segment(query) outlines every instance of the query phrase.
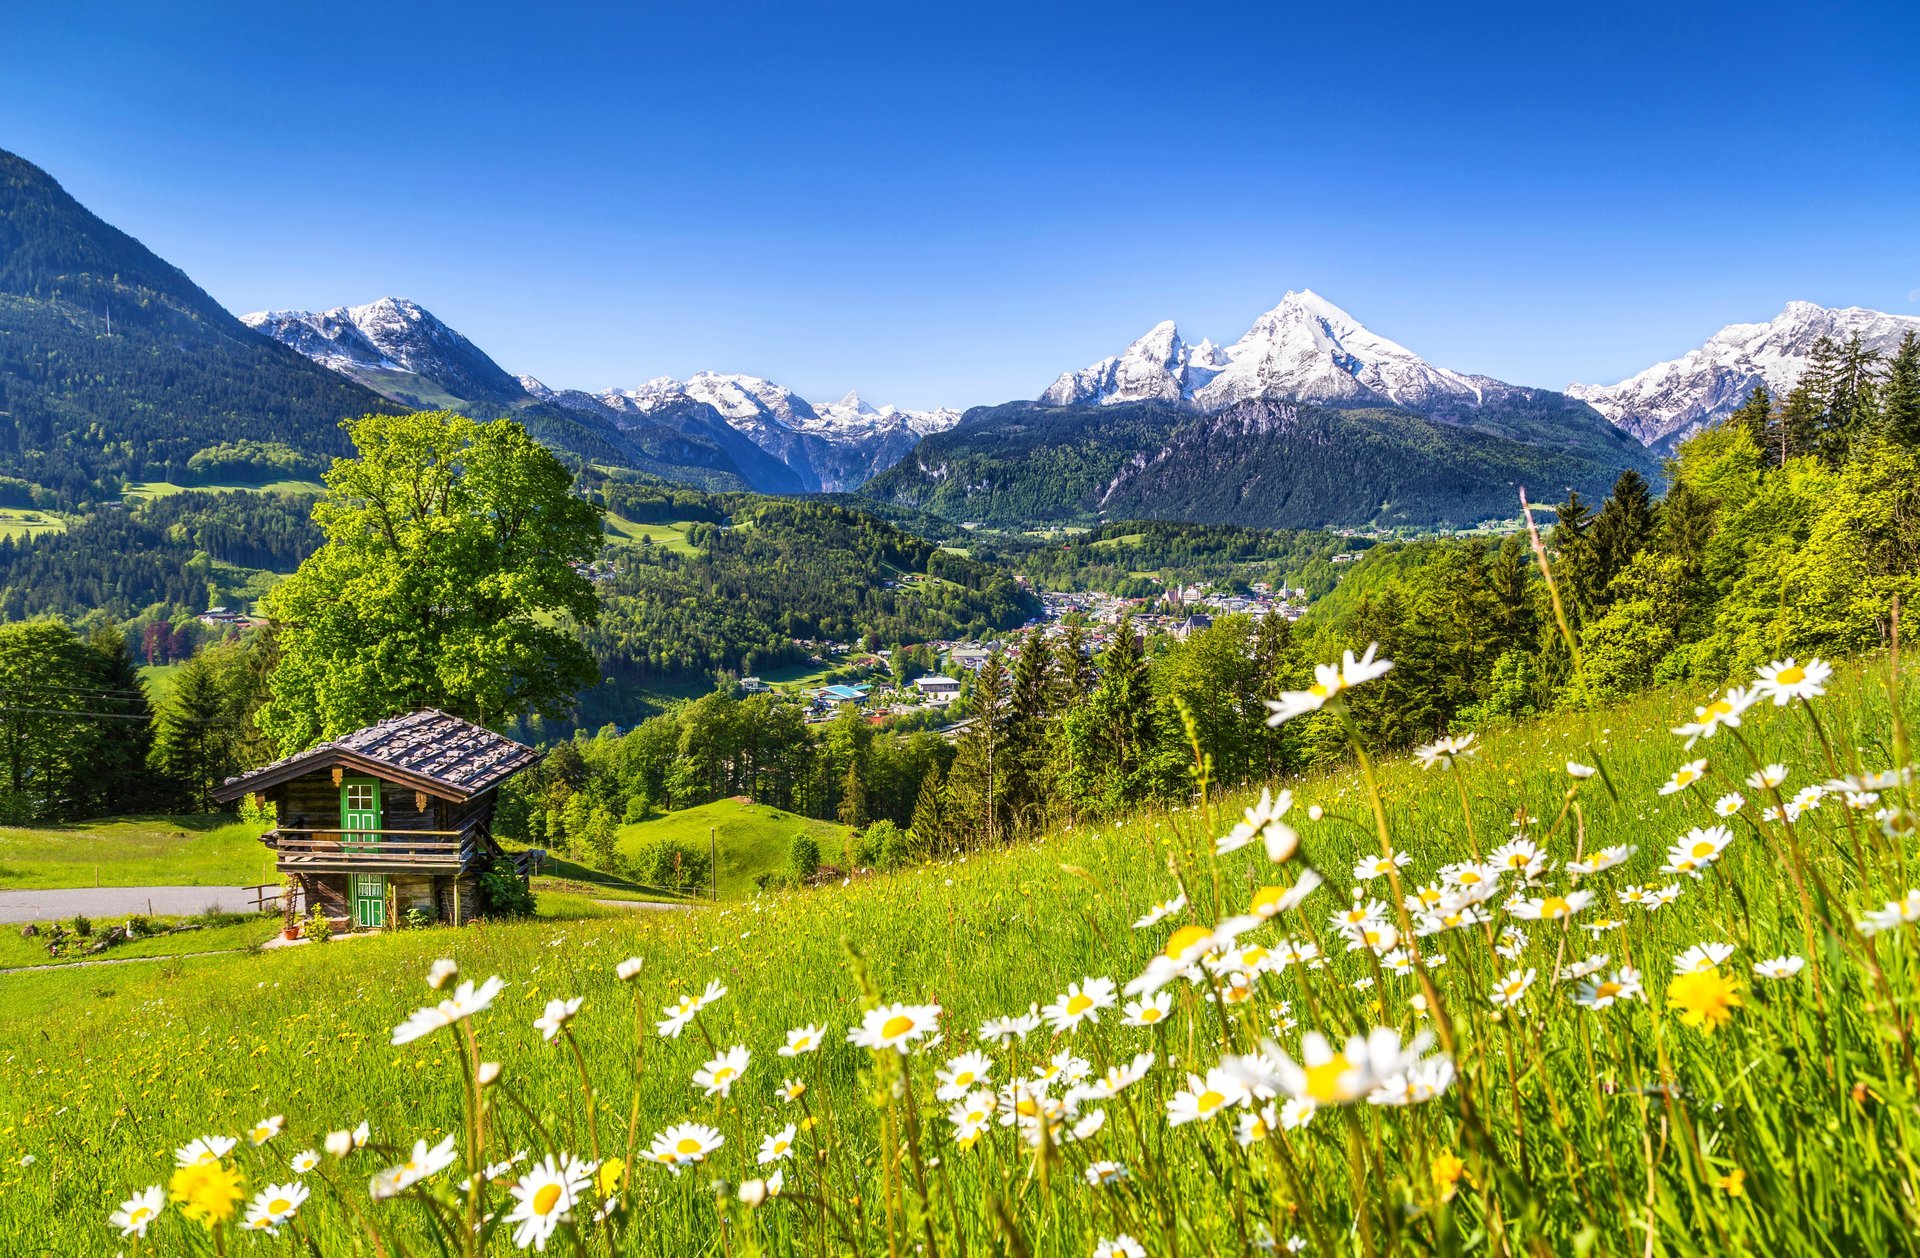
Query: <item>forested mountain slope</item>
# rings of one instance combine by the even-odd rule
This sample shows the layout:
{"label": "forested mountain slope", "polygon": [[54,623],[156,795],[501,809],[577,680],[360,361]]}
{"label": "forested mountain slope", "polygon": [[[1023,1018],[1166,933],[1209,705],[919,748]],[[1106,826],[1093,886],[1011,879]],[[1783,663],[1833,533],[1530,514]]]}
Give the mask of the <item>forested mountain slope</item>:
{"label": "forested mountain slope", "polygon": [[1255,398],[1207,415],[1156,403],[1055,407],[1023,402],[972,411],[954,430],[926,438],[911,457],[866,485],[863,494],[961,519],[1000,522],[1027,520],[1086,521],[1102,518],[1151,518],[1289,528],[1369,524],[1466,524],[1513,515],[1522,485],[1537,497],[1557,497],[1570,487],[1597,496],[1627,467],[1652,469],[1651,455],[1591,413],[1569,416],[1561,405],[1516,403],[1500,413],[1476,411],[1461,424],[1383,408],[1339,410]]}

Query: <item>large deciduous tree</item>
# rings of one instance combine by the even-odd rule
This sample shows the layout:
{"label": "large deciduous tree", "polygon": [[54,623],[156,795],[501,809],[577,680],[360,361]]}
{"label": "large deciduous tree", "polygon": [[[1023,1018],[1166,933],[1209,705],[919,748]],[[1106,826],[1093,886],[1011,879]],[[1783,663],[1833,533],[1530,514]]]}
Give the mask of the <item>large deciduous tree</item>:
{"label": "large deciduous tree", "polygon": [[447,411],[367,417],[345,424],[358,454],[338,461],[326,475],[329,492],[313,509],[326,542],[262,602],[283,647],[259,724],[286,753],[398,712],[433,706],[496,727],[528,712],[555,718],[570,710],[574,694],[598,673],[575,628],[597,618],[596,591],[572,566],[597,554],[601,537],[600,509],[572,493],[570,472],[518,424],[505,419],[483,424]]}

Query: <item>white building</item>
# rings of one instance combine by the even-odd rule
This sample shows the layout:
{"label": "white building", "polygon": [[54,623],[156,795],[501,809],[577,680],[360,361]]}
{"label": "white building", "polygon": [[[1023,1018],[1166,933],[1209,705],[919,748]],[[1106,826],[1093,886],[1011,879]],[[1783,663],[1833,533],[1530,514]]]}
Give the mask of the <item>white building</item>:
{"label": "white building", "polygon": [[951,703],[958,697],[962,684],[952,677],[936,674],[931,674],[916,678],[913,684],[926,699],[938,706],[945,706]]}

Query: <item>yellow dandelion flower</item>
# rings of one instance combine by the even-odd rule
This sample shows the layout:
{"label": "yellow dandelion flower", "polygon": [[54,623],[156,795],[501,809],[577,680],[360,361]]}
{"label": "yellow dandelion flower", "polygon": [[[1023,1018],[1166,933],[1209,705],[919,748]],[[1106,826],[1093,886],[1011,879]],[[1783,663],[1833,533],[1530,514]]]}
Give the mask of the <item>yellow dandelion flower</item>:
{"label": "yellow dandelion flower", "polygon": [[1708,1034],[1732,1021],[1732,1009],[1742,1006],[1742,1001],[1738,993],[1740,984],[1722,974],[1716,966],[1677,976],[1667,988],[1667,1007],[1681,1011],[1681,1021]]}
{"label": "yellow dandelion flower", "polygon": [[1718,1177],[1715,1181],[1715,1186],[1731,1197],[1740,1198],[1746,1195],[1744,1184],[1746,1177],[1746,1172],[1742,1169],[1736,1168],[1726,1174]]}
{"label": "yellow dandelion flower", "polygon": [[221,1161],[206,1161],[178,1167],[169,1180],[169,1196],[180,1208],[185,1217],[201,1222],[210,1230],[233,1215],[237,1205],[245,1196],[240,1173]]}
{"label": "yellow dandelion flower", "polygon": [[1465,1162],[1451,1151],[1443,1151],[1434,1158],[1430,1168],[1431,1179],[1434,1186],[1441,1194],[1443,1200],[1451,1200],[1457,1190],[1458,1183],[1465,1173]]}

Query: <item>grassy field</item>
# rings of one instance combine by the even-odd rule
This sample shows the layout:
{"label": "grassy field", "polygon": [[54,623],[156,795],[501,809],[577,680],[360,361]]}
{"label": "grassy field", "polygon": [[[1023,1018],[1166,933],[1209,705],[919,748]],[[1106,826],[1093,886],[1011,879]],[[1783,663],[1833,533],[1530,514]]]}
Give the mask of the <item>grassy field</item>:
{"label": "grassy field", "polygon": [[[1699,698],[1658,693],[1624,707],[1486,734],[1456,775],[1401,759],[1381,765],[1377,795],[1354,767],[1293,783],[1299,852],[1277,868],[1260,842],[1214,857],[1247,798],[1066,829],[1053,838],[836,886],[709,909],[406,932],[339,947],[0,976],[0,1232],[16,1252],[107,1253],[122,1243],[105,1215],[133,1190],[170,1179],[177,1144],[285,1114],[286,1133],[226,1157],[252,1189],[294,1179],[288,1158],[365,1118],[371,1144],[304,1176],[314,1196],[266,1251],[373,1252],[369,1224],[418,1254],[446,1252],[433,1212],[460,1212],[458,1164],[394,1201],[368,1201],[368,1178],[418,1140],[464,1132],[463,1033],[438,1030],[396,1048],[389,1031],[434,997],[422,979],[437,956],[507,986],[472,1022],[478,1056],[501,1065],[480,1161],[525,1148],[644,1159],[649,1137],[681,1120],[711,1124],[723,1142],[686,1174],[648,1164],[584,1190],[580,1218],[616,1192],[623,1209],[558,1252],[1086,1255],[1121,1232],[1151,1255],[1259,1252],[1295,1236],[1313,1253],[1880,1254],[1914,1251],[1920,1139],[1911,1032],[1920,983],[1912,926],[1894,925],[1867,948],[1848,924],[1906,891],[1914,835],[1831,796],[1802,810],[1792,830],[1760,815],[1772,792],[1741,785],[1755,762],[1788,765],[1784,795],[1829,776],[1821,741],[1801,710],[1762,706],[1690,753],[1669,733]],[[1331,884],[1263,926],[1243,927],[1208,979],[1174,981],[1165,1022],[1132,1028],[1109,1006],[1097,1022],[982,1044],[974,1027],[1052,1000],[1090,974],[1127,982],[1197,932],[1247,911],[1256,887],[1292,884],[1309,865]],[[1524,832],[1547,860],[1485,906],[1495,920],[1423,940],[1432,990],[1362,944],[1349,949],[1327,919],[1356,891],[1393,921],[1391,877],[1413,887]],[[1053,1123],[989,1124],[958,1141],[932,1071],[975,1046],[991,1055],[993,1081],[1033,1074],[1061,1052],[1102,1067],[1153,1052],[1146,1074]],[[1355,1059],[1292,1077],[1269,1062],[1209,1073],[1263,1035],[1314,1064],[1308,1029],[1343,1034],[1379,1025],[1405,1036],[1443,1032],[1452,1068],[1401,1075],[1414,1103],[1334,1104],[1374,1083]],[[1885,685],[1849,676],[1817,708],[1835,756],[1883,768],[1893,753]],[[873,999],[931,1004],[944,1042],[904,1057],[847,1043]],[[1714,798],[1740,790],[1729,846],[1699,879],[1660,872],[1669,842],[1717,823]],[[1588,953],[1607,953],[1591,982],[1635,966],[1648,997],[1587,1010],[1555,973]],[[752,1053],[741,1081],[718,1097],[688,1082],[703,1060],[736,1043]],[[653,1032],[657,1008],[716,981],[726,988],[677,1039]],[[209,1251],[208,1238],[171,1204],[147,1241],[154,1252]],[[1513,906],[1576,886],[1600,893],[1566,920],[1532,920]],[[1323,1100],[1279,1115],[1232,1092],[1245,1077]],[[1409,866],[1369,880],[1354,862],[1380,854],[1374,805]],[[780,1168],[785,1193],[752,1207],[709,1185],[757,1179]],[[1615,843],[1637,847],[1617,868],[1574,881],[1562,864]],[[552,997],[585,1002],[554,1045],[531,1025]],[[1682,980],[1673,958],[1698,943],[1730,944],[1732,953]],[[762,1136],[798,1122],[794,1159],[757,1162]],[[777,1057],[788,1028],[824,1025],[821,1051]],[[1805,957],[1799,977],[1762,979],[1751,966],[1779,954]],[[1659,793],[1690,754],[1709,758],[1706,781]],[[1134,920],[1185,885],[1191,904],[1143,930]],[[1677,898],[1653,910],[1620,901],[1631,888],[1673,886]],[[1273,954],[1319,941],[1316,963],[1268,964]],[[1894,787],[1873,805],[1912,811],[1911,788]],[[480,1189],[487,1212],[516,1206],[497,1183]],[[597,1126],[585,1122],[580,1071],[592,1082]],[[646,962],[631,986],[613,973],[628,955]],[[775,1096],[783,1076],[808,1085],[798,1103]],[[1601,766],[1594,778],[1569,777],[1567,760]],[[487,1252],[513,1252],[504,1226]]]}
{"label": "grassy field", "polygon": [[124,499],[135,500],[169,497],[179,493],[192,491],[217,492],[301,493],[319,494],[325,492],[325,486],[319,480],[297,479],[284,479],[262,483],[245,483],[234,481],[216,481],[188,486],[183,486],[163,481],[128,482],[123,493]]}
{"label": "grassy field", "polygon": [[[280,931],[282,923],[277,914],[247,916],[240,920],[230,920],[236,915],[220,915],[218,920],[205,922],[198,928],[178,933],[158,933],[115,946],[98,955],[75,951],[56,957],[48,954],[45,935],[24,938],[14,926],[0,932],[0,970],[22,967],[69,966],[80,962],[138,960],[247,949],[269,940]],[[194,924],[194,919],[159,916],[149,919],[161,931],[185,924]],[[103,918],[93,921],[94,935],[121,923],[121,918]]]}
{"label": "grassy field", "polygon": [[705,805],[673,812],[650,820],[623,826],[619,833],[619,852],[630,859],[648,841],[666,839],[705,851],[709,846],[710,832],[717,842],[719,895],[724,900],[752,895],[759,875],[786,871],[790,841],[802,831],[813,836],[820,846],[824,863],[840,864],[849,828],[829,822],[807,818],[768,806],[724,798]]}
{"label": "grassy field", "polygon": [[159,816],[98,819],[66,826],[0,827],[0,888],[31,889],[102,886],[174,885],[187,886],[246,886],[273,880],[273,854],[258,843],[258,830],[224,816]]}
{"label": "grassy field", "polygon": [[66,521],[53,513],[32,509],[0,507],[0,537],[10,538],[17,542],[29,541],[37,537],[66,531]]}
{"label": "grassy field", "polygon": [[680,521],[661,523],[634,523],[609,512],[604,518],[605,529],[609,543],[618,546],[639,546],[642,538],[650,539],[651,544],[672,552],[693,553],[693,548],[686,537],[690,522]]}

